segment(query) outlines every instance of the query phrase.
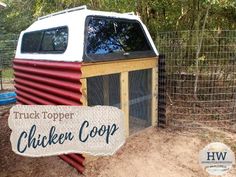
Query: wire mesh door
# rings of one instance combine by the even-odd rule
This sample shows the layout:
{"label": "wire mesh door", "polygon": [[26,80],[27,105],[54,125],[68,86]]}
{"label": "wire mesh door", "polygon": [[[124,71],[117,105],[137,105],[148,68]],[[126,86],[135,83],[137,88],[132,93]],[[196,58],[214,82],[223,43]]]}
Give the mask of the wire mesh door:
{"label": "wire mesh door", "polygon": [[[142,70],[134,71],[129,72],[128,82],[129,98],[129,114],[129,134],[135,133],[151,125],[151,69]],[[110,74],[112,75],[107,75],[91,77],[87,79],[87,98],[89,106],[102,105],[107,105],[116,107],[121,109],[121,105],[120,80],[120,74]]]}

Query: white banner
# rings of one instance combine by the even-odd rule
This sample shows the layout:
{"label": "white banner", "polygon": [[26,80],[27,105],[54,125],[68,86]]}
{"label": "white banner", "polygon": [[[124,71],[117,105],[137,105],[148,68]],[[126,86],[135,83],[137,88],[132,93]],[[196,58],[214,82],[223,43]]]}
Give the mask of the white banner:
{"label": "white banner", "polygon": [[77,106],[57,106],[35,105],[17,105],[11,108],[8,122],[9,126],[12,130],[11,137],[12,150],[19,155],[35,157],[55,155],[70,153],[88,153],[92,155],[112,155],[125,143],[124,118],[124,114],[120,109],[109,106],[97,106],[93,107]]}

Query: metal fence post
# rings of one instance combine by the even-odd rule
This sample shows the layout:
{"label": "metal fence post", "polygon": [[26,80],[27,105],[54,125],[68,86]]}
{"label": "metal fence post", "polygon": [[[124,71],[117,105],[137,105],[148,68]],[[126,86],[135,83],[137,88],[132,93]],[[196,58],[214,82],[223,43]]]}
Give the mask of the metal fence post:
{"label": "metal fence post", "polygon": [[165,61],[165,56],[163,55],[159,55],[158,66],[159,77],[158,78],[158,127],[165,127],[167,123],[166,116],[166,78]]}

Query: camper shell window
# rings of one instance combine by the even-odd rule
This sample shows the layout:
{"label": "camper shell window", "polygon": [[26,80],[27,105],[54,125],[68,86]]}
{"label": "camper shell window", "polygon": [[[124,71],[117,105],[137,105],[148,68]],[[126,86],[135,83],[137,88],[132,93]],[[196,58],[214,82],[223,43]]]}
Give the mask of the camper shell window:
{"label": "camper shell window", "polygon": [[46,54],[55,53],[64,53],[67,47],[68,43],[68,28],[66,27],[56,27],[58,28],[54,28],[37,31],[29,32],[24,34],[22,39],[21,52],[24,53],[48,53]]}
{"label": "camper shell window", "polygon": [[156,55],[143,29],[141,24],[137,20],[133,20],[116,18],[96,16],[89,16],[86,18],[85,29],[85,36],[84,57],[84,61],[98,61],[107,60],[126,59],[146,57],[152,57],[156,56]]}

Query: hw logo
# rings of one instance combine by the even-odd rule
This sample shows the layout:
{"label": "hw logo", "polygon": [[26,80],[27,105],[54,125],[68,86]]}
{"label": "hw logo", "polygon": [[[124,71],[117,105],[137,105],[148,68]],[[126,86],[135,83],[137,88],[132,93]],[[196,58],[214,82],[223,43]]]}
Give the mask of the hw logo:
{"label": "hw logo", "polygon": [[207,152],[207,159],[208,161],[212,160],[213,161],[217,160],[220,161],[224,161],[226,157],[227,153],[228,152]]}
{"label": "hw logo", "polygon": [[232,150],[226,145],[222,143],[217,142],[209,144],[199,152],[199,161],[204,170],[206,170],[209,174],[213,175],[217,175],[217,176],[225,174],[226,172],[230,170],[235,163],[235,156]]}

